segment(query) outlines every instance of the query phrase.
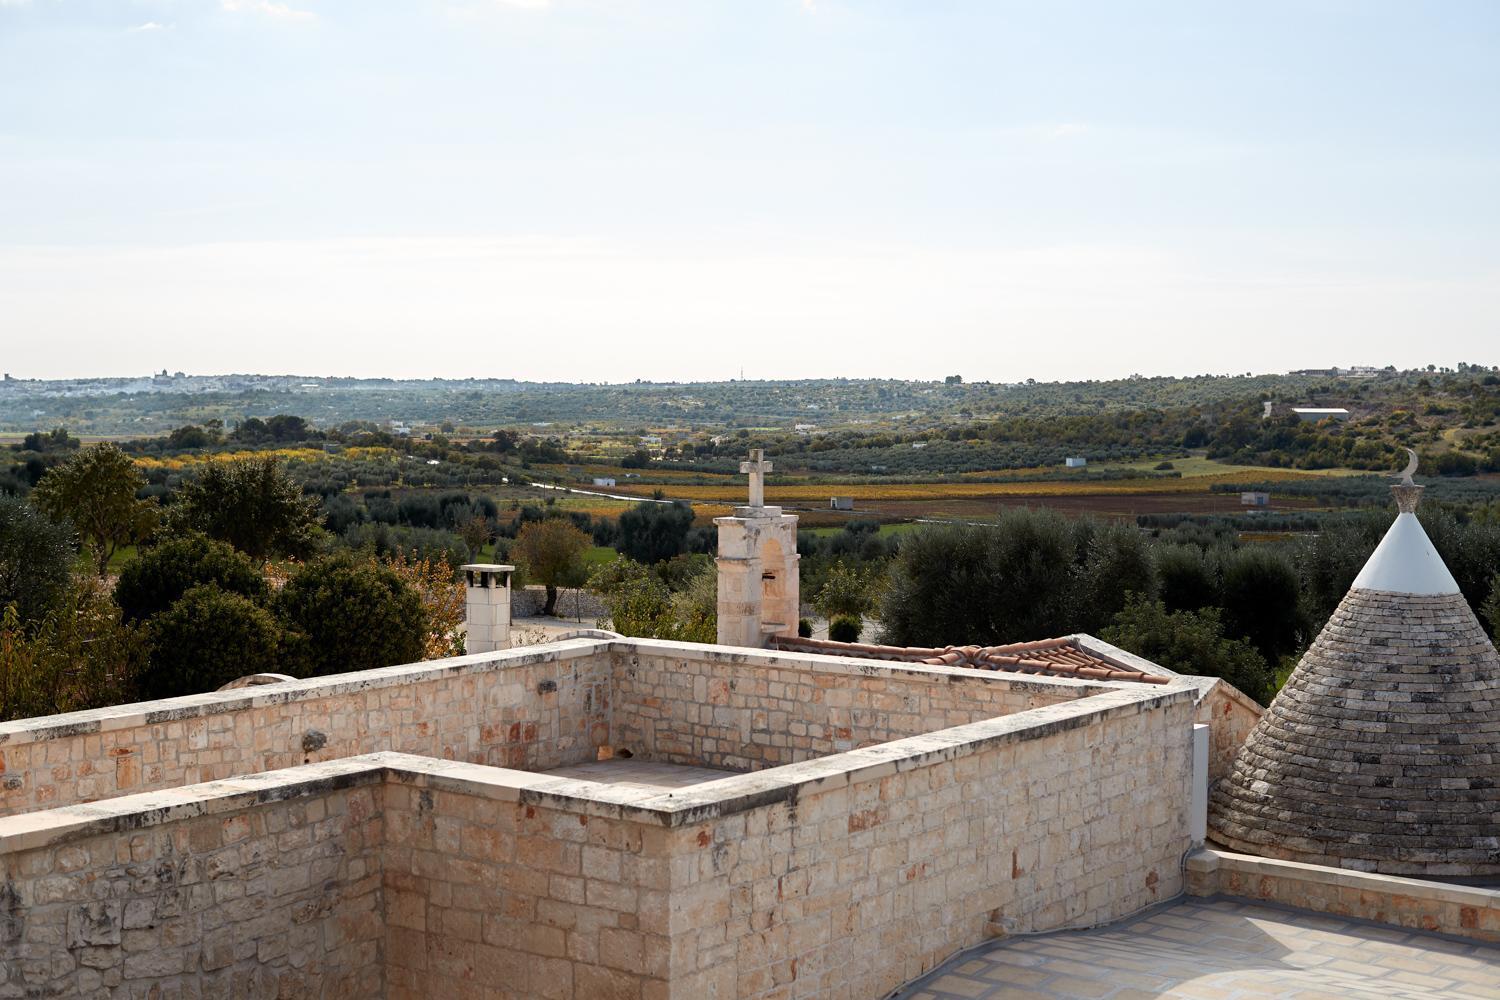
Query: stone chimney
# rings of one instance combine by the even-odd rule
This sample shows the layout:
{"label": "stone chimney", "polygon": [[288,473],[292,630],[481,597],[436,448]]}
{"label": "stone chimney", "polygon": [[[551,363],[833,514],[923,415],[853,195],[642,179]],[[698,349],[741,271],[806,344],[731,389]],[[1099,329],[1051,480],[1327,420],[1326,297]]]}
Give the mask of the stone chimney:
{"label": "stone chimney", "polygon": [[510,648],[511,608],[511,580],[515,566],[496,564],[468,564],[461,567],[466,583],[466,652],[473,654]]}
{"label": "stone chimney", "polygon": [[796,549],[797,516],[784,514],[780,507],[764,505],[764,475],[773,469],[760,450],[753,450],[740,471],[749,475],[749,504],[734,509],[734,516],[714,518],[718,531],[717,584],[717,643],[723,645],[762,648],[771,636],[796,637],[800,603],[799,558]]}

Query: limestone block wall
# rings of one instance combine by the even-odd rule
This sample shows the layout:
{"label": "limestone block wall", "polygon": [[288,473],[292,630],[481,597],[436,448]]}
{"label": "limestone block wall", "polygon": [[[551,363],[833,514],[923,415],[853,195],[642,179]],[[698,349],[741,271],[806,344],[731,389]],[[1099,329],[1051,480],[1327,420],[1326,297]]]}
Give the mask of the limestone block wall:
{"label": "limestone block wall", "polygon": [[507,767],[541,769],[594,759],[597,747],[608,741],[612,665],[606,642],[578,641],[555,644],[542,651],[506,651],[10,723],[0,724],[0,816],[386,750]]}
{"label": "limestone block wall", "polygon": [[523,803],[514,795],[499,798],[458,788],[392,782],[386,788],[384,876],[386,911],[386,975],[388,1000],[425,1000],[432,997],[665,998],[671,978],[670,863],[663,826],[588,809],[582,802]]}
{"label": "limestone block wall", "polygon": [[1030,931],[1106,921],[1177,893],[1186,848],[1192,687],[1121,686],[1087,697],[778,768],[671,790],[622,786],[397,753],[379,753],[0,819],[0,856],[8,905],[0,922],[0,996],[628,997],[638,999],[880,996],[985,936],[988,930]]}
{"label": "limestone block wall", "polygon": [[1232,768],[1234,757],[1261,717],[1263,710],[1259,704],[1226,682],[1218,679],[1192,678],[1192,682],[1199,683],[1201,694],[1195,721],[1209,726],[1209,778],[1211,783],[1228,775]]}
{"label": "limestone block wall", "polygon": [[9,836],[0,857],[4,872],[4,918],[0,922],[0,997],[282,997],[369,998],[384,995],[381,788],[375,780],[349,786],[310,785],[294,799],[259,802],[244,794],[231,810],[182,806],[186,799],[167,792],[155,813],[181,813],[170,823],[116,824],[105,810],[84,811],[70,836],[25,847],[26,836]]}
{"label": "limestone block wall", "polygon": [[1079,698],[1104,688],[974,670],[923,667],[912,671],[899,664],[856,662],[825,656],[722,653],[684,644],[637,641],[616,653],[616,688],[612,735],[615,744],[647,759],[736,770],[750,770],[786,764]]}
{"label": "limestone block wall", "polygon": [[1182,891],[1181,860],[1189,845],[1186,814],[1192,699],[1181,697],[1152,710],[1130,705],[1104,719],[1080,714],[1087,702],[1045,710],[1056,718],[968,752],[909,768],[893,764],[849,773],[846,781],[816,782],[782,802],[673,829],[667,847],[674,860],[674,942],[697,966],[676,970],[677,982],[692,984],[691,997],[878,997],[935,967],[959,949],[983,941],[989,924],[1010,933],[1107,922]]}
{"label": "limestone block wall", "polygon": [[1276,903],[1292,907],[1500,944],[1500,888],[1446,883],[1271,859],[1213,849],[1199,849],[1187,861],[1188,894],[1202,896],[1227,895]]}

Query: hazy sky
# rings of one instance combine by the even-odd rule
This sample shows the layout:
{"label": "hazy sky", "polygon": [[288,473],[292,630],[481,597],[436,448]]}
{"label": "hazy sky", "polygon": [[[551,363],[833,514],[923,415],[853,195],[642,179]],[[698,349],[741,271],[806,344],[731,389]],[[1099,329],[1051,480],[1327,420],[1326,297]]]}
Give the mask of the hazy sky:
{"label": "hazy sky", "polygon": [[1500,363],[1500,2],[1007,2],[976,0],[0,0],[0,368],[28,377],[139,373],[152,369],[593,380],[864,375],[1004,380],[1289,369],[1317,364]]}

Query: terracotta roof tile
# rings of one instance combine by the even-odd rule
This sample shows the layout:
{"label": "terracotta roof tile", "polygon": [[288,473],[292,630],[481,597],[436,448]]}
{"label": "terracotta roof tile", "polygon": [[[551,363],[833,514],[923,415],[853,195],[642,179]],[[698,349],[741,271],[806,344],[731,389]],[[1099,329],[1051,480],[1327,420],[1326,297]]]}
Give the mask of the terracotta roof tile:
{"label": "terracotta roof tile", "polygon": [[772,637],[771,648],[787,651],[817,653],[923,664],[1100,680],[1167,684],[1171,677],[1149,674],[1128,668],[1081,648],[1068,637],[992,646],[903,647],[802,638]]}

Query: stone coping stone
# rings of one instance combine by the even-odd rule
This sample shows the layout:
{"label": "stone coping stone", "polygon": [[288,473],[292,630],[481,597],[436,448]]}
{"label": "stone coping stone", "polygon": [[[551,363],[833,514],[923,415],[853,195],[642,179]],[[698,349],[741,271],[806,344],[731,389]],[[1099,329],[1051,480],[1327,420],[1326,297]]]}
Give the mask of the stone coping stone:
{"label": "stone coping stone", "polygon": [[1431,900],[1467,906],[1500,910],[1500,889],[1465,885],[1275,859],[1205,847],[1193,851],[1185,861],[1187,871],[1206,875],[1221,872],[1228,872],[1300,881],[1310,885],[1330,885],[1372,893],[1402,896],[1423,900]]}
{"label": "stone coping stone", "polygon": [[916,678],[957,683],[972,679],[990,683],[1004,683],[1016,690],[1069,698],[1134,687],[1126,682],[1085,681],[960,668],[918,665],[814,654],[784,653],[755,649],[629,638],[580,637],[556,640],[550,643],[241,688],[0,723],[0,747],[114,731],[407,684],[420,683],[450,675],[476,674],[613,653],[674,656],[701,661],[809,670],[815,673]]}
{"label": "stone coping stone", "polygon": [[1109,692],[796,763],[727,777],[672,791],[621,787],[592,781],[386,751],[0,818],[0,855],[51,845],[85,836],[133,830],[208,814],[231,812],[267,802],[321,794],[334,789],[388,781],[667,827],[678,827],[950,760],[1000,746],[1034,740],[1194,699],[1191,686],[1175,685]]}

